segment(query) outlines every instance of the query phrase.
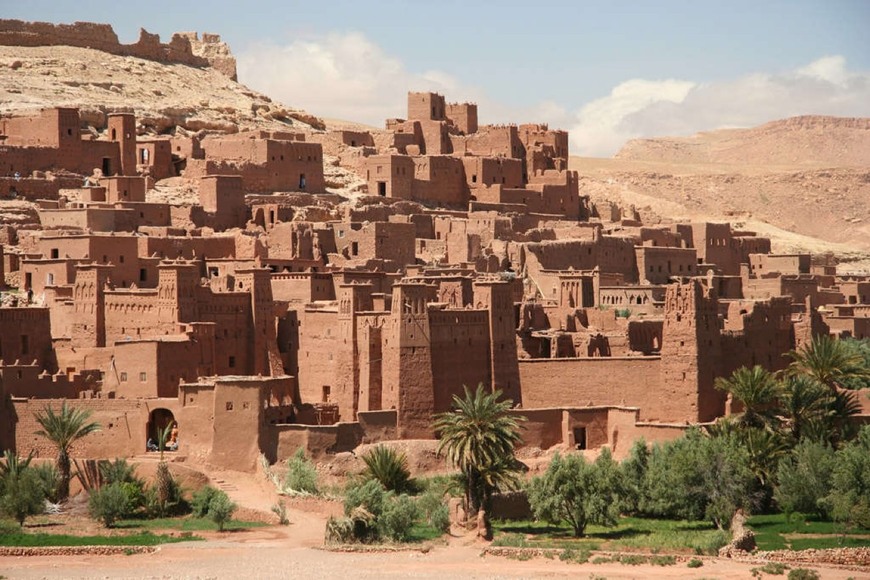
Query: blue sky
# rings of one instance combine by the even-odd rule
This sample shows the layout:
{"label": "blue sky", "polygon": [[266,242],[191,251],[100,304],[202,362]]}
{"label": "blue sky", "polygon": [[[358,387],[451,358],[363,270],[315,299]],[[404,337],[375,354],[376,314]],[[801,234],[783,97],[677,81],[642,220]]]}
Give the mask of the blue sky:
{"label": "blue sky", "polygon": [[746,126],[796,114],[870,115],[870,2],[860,0],[728,1],[497,1],[441,0],[433,2],[287,1],[232,2],[220,0],[193,2],[157,0],[145,3],[93,0],[0,2],[0,17],[61,22],[84,20],[112,23],[122,42],[134,42],[141,26],[167,40],[177,30],[220,32],[238,58],[240,81],[292,106],[304,108],[315,114],[381,125],[384,117],[403,116],[406,90],[436,89],[452,100],[476,100],[483,122],[544,121],[570,130],[575,153],[609,156],[629,137],[688,133],[721,127]]}

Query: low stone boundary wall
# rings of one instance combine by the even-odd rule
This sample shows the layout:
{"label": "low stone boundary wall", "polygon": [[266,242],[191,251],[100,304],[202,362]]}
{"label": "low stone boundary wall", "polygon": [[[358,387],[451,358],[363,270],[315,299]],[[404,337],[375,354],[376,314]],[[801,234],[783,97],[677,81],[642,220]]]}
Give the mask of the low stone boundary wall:
{"label": "low stone boundary wall", "polygon": [[810,549],[795,551],[788,550],[762,551],[756,552],[747,556],[767,561],[772,561],[785,563],[826,564],[853,567],[870,567],[870,547],[853,548]]}
{"label": "low stone boundary wall", "polygon": [[103,556],[139,554],[154,553],[158,547],[148,546],[72,546],[28,547],[9,547],[0,547],[0,557],[5,556],[19,557],[24,556],[71,556],[94,555]]}

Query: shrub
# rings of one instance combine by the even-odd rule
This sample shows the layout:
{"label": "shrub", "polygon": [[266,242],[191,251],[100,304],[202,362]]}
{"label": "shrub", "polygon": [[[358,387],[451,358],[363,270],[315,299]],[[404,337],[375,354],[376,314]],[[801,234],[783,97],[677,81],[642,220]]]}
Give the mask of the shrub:
{"label": "shrub", "polygon": [[192,495],[191,506],[192,515],[196,517],[207,517],[211,500],[217,494],[219,490],[211,486],[205,485]]}
{"label": "shrub", "polygon": [[834,450],[826,443],[803,439],[793,450],[791,454],[784,457],[779,463],[777,471],[778,484],[774,491],[774,498],[786,515],[796,512],[807,513],[814,513],[825,519],[829,516],[826,498],[830,492],[832,476],[836,462]]}
{"label": "shrub", "polygon": [[833,518],[837,521],[865,528],[870,528],[870,426],[863,426],[856,439],[837,452],[832,478],[832,490],[827,500],[831,505]]}
{"label": "shrub", "polygon": [[271,510],[279,519],[279,525],[289,525],[289,520],[287,516],[286,503],[282,500],[272,506]]}
{"label": "shrub", "polygon": [[783,575],[788,566],[783,563],[777,562],[769,562],[757,569],[762,573],[770,575]]}
{"label": "shrub", "polygon": [[795,568],[789,572],[788,577],[787,575],[788,580],[819,580],[820,576],[815,570],[800,568]]}
{"label": "shrub", "polygon": [[60,475],[56,467],[53,463],[44,462],[30,467],[41,481],[42,487],[45,495],[45,499],[52,503],[58,503],[60,500]]}
{"label": "shrub", "polygon": [[451,527],[450,516],[448,506],[443,503],[428,514],[427,519],[430,526],[443,534],[449,532]]}
{"label": "shrub", "polygon": [[657,555],[650,557],[649,562],[654,565],[663,566],[670,566],[676,564],[676,560],[675,556],[669,555]]}
{"label": "shrub", "polygon": [[449,532],[450,524],[449,509],[441,497],[430,491],[425,493],[417,499],[417,503],[418,507],[429,524],[435,529],[443,533]]}
{"label": "shrub", "polygon": [[533,478],[529,491],[529,501],[536,517],[555,524],[565,520],[571,525],[575,536],[581,536],[587,524],[614,525],[618,519],[623,491],[622,479],[618,466],[613,460],[608,450],[604,449],[598,459],[591,465],[579,454],[555,455],[544,476]]}
{"label": "shrub", "polygon": [[89,514],[95,519],[102,521],[106,527],[112,527],[117,520],[130,516],[133,510],[131,505],[128,493],[123,487],[124,484],[117,483],[113,483],[92,491],[89,498]]}
{"label": "shrub", "polygon": [[368,478],[376,480],[388,491],[399,493],[410,491],[412,484],[406,455],[383,445],[378,445],[361,457],[366,465],[366,470],[364,475]]}
{"label": "shrub", "polygon": [[644,511],[648,514],[670,518],[694,520],[707,519],[722,529],[727,527],[735,511],[740,507],[748,512],[756,505],[755,478],[749,467],[749,458],[746,449],[730,437],[706,437],[696,430],[690,430],[684,437],[661,445],[654,446],[650,455],[644,488],[647,492],[647,502]]}
{"label": "shrub", "polygon": [[151,517],[162,517],[184,513],[190,508],[184,499],[181,487],[169,471],[168,464],[164,461],[159,461],[154,484],[144,492],[144,502],[147,514]]}
{"label": "shrub", "polygon": [[693,558],[687,562],[687,567],[692,568],[698,568],[703,566],[703,561],[697,558]]}
{"label": "shrub", "polygon": [[237,507],[235,503],[230,500],[226,493],[220,490],[216,490],[210,500],[207,514],[210,519],[217,524],[219,531],[224,531],[225,524],[230,520]]}
{"label": "shrub", "polygon": [[383,513],[384,508],[387,498],[387,493],[378,481],[373,480],[369,480],[362,483],[349,486],[346,491],[344,505],[345,516],[351,516],[353,511],[357,508],[362,507],[376,519]]}
{"label": "shrub", "polygon": [[328,544],[349,543],[354,541],[354,522],[348,517],[337,518],[330,516],[326,523],[325,534],[325,542]]}
{"label": "shrub", "polygon": [[411,530],[419,515],[419,511],[416,504],[409,496],[403,494],[397,497],[389,498],[384,507],[382,514],[377,519],[378,530],[381,536],[390,540],[400,542],[409,539]]}
{"label": "shrub", "polygon": [[135,474],[135,467],[127,463],[126,459],[122,458],[117,458],[113,461],[101,461],[99,464],[99,472],[105,484],[120,483],[132,483],[141,481]]}
{"label": "shrub", "polygon": [[7,473],[0,483],[0,512],[18,522],[19,526],[23,526],[26,517],[43,513],[45,506],[45,494],[41,479],[34,470],[25,466],[19,471]]}
{"label": "shrub", "polygon": [[287,475],[284,482],[284,491],[312,494],[318,494],[317,475],[316,469],[313,463],[305,457],[304,450],[300,447],[287,463],[288,467]]}

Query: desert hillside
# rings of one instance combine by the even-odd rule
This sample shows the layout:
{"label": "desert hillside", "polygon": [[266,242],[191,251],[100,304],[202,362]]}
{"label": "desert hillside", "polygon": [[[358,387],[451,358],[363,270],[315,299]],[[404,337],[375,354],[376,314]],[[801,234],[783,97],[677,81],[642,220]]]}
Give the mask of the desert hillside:
{"label": "desert hillside", "polygon": [[801,116],[771,122],[754,128],[722,130],[700,133],[690,137],[669,137],[630,140],[617,154],[616,158],[626,160],[657,161],[668,163],[743,164],[752,165],[818,167],[870,167],[870,118],[845,118],[818,116]]}
{"label": "desert hillside", "polygon": [[302,111],[291,109],[245,87],[213,68],[158,62],[130,56],[120,56],[92,49],[63,46],[0,46],[0,113],[56,106],[80,107],[84,121],[99,130],[105,125],[105,112],[120,111],[135,111],[142,133],[170,133],[177,127],[192,132],[203,130],[230,132],[249,129],[306,130],[321,124],[320,120]]}
{"label": "desert hillside", "polygon": [[799,117],[769,123],[752,129],[712,131],[685,138],[631,140],[614,159],[571,158],[571,166],[580,172],[582,190],[596,202],[614,202],[624,207],[635,206],[644,217],[662,221],[707,219],[733,222],[772,238],[775,251],[833,252],[848,260],[864,261],[870,251],[870,119],[846,119],[826,117]]}

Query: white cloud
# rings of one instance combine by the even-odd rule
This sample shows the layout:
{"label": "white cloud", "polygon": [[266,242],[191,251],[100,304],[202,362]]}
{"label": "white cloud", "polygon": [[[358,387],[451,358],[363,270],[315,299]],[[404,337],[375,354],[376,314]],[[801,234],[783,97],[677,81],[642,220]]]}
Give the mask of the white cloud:
{"label": "white cloud", "polygon": [[447,94],[452,100],[472,98],[475,90],[462,87],[456,79],[441,71],[410,72],[401,60],[388,54],[361,33],[335,33],[296,41],[284,46],[272,43],[257,44],[241,52],[238,57],[239,78],[246,85],[290,106],[301,108],[315,115],[365,123],[382,128],[385,118],[404,116],[406,109],[406,93],[410,90],[419,91],[432,90]]}
{"label": "white cloud", "polygon": [[689,81],[649,81],[638,79],[626,81],[613,89],[610,95],[592,102],[577,111],[574,122],[570,126],[572,153],[584,156],[608,156],[616,153],[625,141],[633,138],[672,135],[689,135],[697,132],[728,127],[750,127],[777,119],[806,114],[845,116],[870,116],[870,73],[849,71],[843,56],[826,56],[795,70],[777,74],[759,73],[732,80],[700,84]]}
{"label": "white cloud", "polygon": [[[687,134],[727,127],[747,127],[795,115],[818,114],[845,116],[870,116],[870,72],[849,70],[844,56],[828,55],[793,70],[776,73],[757,73],[734,79],[701,83],[688,79],[630,79],[615,86],[607,96],[582,104],[546,100],[523,107],[510,106],[498,95],[487,94],[478,87],[465,85],[444,70],[414,71],[361,33],[332,33],[296,40],[286,45],[267,43],[250,46],[237,56],[240,80],[282,102],[320,116],[361,122],[382,128],[384,119],[406,114],[406,91],[434,90],[447,96],[450,101],[477,101],[482,122],[542,122],[570,131],[573,154],[585,156],[611,156],[632,138]],[[554,94],[558,87],[539,87],[542,94]]]}

